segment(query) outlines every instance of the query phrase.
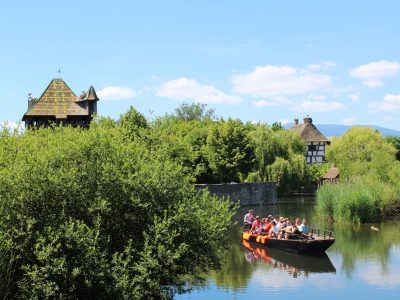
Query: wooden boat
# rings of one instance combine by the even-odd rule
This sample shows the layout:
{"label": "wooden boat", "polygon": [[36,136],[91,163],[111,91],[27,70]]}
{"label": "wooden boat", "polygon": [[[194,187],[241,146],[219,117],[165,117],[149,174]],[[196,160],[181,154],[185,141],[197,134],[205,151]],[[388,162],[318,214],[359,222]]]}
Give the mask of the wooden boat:
{"label": "wooden boat", "polygon": [[285,264],[290,267],[293,267],[299,270],[314,273],[336,273],[336,269],[325,252],[317,256],[301,255],[297,254],[272,248],[268,248],[255,242],[250,242],[243,239],[243,245],[246,250],[258,254],[261,259],[272,265],[276,263],[276,262]]}
{"label": "wooden boat", "polygon": [[[318,255],[324,254],[327,249],[335,242],[335,239],[332,232],[326,231],[322,231],[323,233],[321,236],[321,230],[317,230],[313,236],[314,239],[279,239],[274,237],[254,235],[248,232],[243,232],[243,239],[262,245],[269,248],[273,248],[291,252],[299,254]],[[313,234],[315,229],[314,228],[312,232]]]}

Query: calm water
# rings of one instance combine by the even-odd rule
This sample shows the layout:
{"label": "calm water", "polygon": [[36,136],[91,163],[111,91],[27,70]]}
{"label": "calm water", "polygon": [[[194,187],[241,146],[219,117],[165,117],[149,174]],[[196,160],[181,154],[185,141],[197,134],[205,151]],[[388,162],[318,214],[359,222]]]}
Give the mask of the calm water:
{"label": "calm water", "polygon": [[[277,250],[261,248],[256,248],[242,242],[239,225],[232,230],[230,249],[221,270],[217,272],[211,272],[208,276],[208,282],[203,287],[197,287],[189,294],[177,295],[175,299],[325,299],[399,299],[400,295],[400,220],[387,220],[379,224],[371,224],[360,226],[349,226],[345,227],[336,225],[332,228],[336,234],[336,242],[327,252],[326,257],[315,258],[311,257],[291,254]],[[282,199],[278,205],[267,207],[251,207],[260,215],[265,216],[269,214],[286,216],[291,218],[307,216],[310,225],[328,229],[327,224],[320,224],[314,217],[314,207],[315,203],[313,199]],[[241,221],[243,215],[249,208],[247,207],[238,212],[237,218]],[[371,225],[378,227],[379,231],[371,231]]]}

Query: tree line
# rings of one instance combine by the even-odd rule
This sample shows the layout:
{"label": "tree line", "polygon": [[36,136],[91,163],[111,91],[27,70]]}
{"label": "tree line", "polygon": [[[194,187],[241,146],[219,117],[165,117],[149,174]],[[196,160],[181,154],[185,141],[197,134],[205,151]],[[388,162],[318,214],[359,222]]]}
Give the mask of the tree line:
{"label": "tree line", "polygon": [[170,299],[174,294],[184,292],[187,282],[203,281],[206,270],[218,268],[227,245],[227,231],[231,226],[235,208],[229,200],[218,199],[204,191],[199,193],[192,183],[278,181],[283,192],[309,183],[309,174],[316,173],[304,161],[305,145],[299,136],[282,128],[278,122],[272,125],[245,123],[240,120],[218,118],[213,111],[200,104],[183,104],[172,113],[150,120],[132,107],[117,120],[96,116],[88,129],[54,126],[19,132],[3,126],[0,130],[0,298],[39,299],[62,298],[87,299]]}
{"label": "tree line", "polygon": [[143,138],[147,139],[154,149],[159,149],[176,162],[181,165],[186,173],[191,175],[196,183],[218,183],[241,182],[274,181],[279,183],[279,191],[283,193],[289,193],[293,190],[312,184],[319,175],[319,166],[310,166],[304,161],[304,157],[306,148],[304,142],[298,134],[285,129],[278,123],[274,123],[270,126],[264,123],[252,123],[230,118],[226,120],[217,117],[213,111],[203,104],[183,104],[175,110],[175,113],[159,117],[150,122],[132,107],[117,122],[109,119],[100,119],[99,122],[105,122],[112,126],[120,127],[129,135],[139,133]]}
{"label": "tree line", "polygon": [[[61,298],[86,299],[170,299],[174,294],[185,292],[186,283],[203,281],[206,270],[218,268],[227,245],[228,235],[235,209],[229,200],[217,199],[206,192],[196,192],[193,183],[277,181],[281,192],[288,192],[312,184],[332,164],[339,166],[342,172],[342,184],[335,186],[325,186],[318,191],[318,206],[322,215],[333,215],[337,218],[365,221],[360,214],[371,216],[396,209],[398,204],[400,167],[394,157],[396,149],[378,133],[351,131],[341,139],[333,140],[327,154],[329,165],[308,165],[305,161],[305,144],[296,133],[286,130],[279,124],[250,123],[235,119],[218,118],[214,111],[201,104],[183,104],[173,113],[150,120],[132,107],[117,120],[96,116],[89,129],[55,126],[20,132],[4,127],[0,129],[0,298],[39,299]],[[335,187],[360,200],[342,202],[347,197],[334,198]],[[370,188],[367,193],[360,188],[357,193],[350,194],[359,182]],[[346,151],[355,146],[355,153]],[[373,202],[378,195],[381,202]]]}

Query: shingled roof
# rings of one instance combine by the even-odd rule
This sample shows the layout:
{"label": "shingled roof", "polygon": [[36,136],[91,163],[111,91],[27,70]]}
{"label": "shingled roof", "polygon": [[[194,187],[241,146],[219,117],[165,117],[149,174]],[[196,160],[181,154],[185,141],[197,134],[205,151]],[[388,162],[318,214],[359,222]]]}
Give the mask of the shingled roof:
{"label": "shingled roof", "polygon": [[97,101],[100,99],[97,96],[97,95],[93,86],[90,86],[87,92],[83,92],[82,95],[75,101]]}
{"label": "shingled roof", "polygon": [[[77,103],[78,99],[74,93],[60,77],[59,79],[53,79],[38,100],[34,103],[32,105],[23,118],[24,121],[26,116],[67,116],[71,115],[75,116],[82,115],[87,115],[86,110]],[[91,95],[95,94],[93,100],[98,100],[97,96],[92,86],[93,91]]]}
{"label": "shingled roof", "polygon": [[340,172],[338,168],[334,167],[327,171],[327,173],[321,178],[326,179],[334,179],[339,177],[340,176]]}
{"label": "shingled roof", "polygon": [[305,142],[329,142],[329,140],[316,128],[314,124],[312,124],[312,118],[308,117],[307,117],[303,119],[304,123],[299,125],[297,120],[295,120],[295,124],[291,127],[291,129],[299,134]]}

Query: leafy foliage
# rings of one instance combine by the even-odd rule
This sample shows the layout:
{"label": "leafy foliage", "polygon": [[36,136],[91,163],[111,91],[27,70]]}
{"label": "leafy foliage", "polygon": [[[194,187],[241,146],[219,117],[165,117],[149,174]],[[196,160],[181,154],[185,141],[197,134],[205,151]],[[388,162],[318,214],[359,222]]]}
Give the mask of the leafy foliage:
{"label": "leafy foliage", "polygon": [[139,112],[133,107],[131,106],[128,111],[121,115],[119,119],[119,124],[125,135],[131,138],[138,135],[141,130],[141,129],[145,129],[148,128],[148,124],[147,120],[144,115]]}
{"label": "leafy foliage", "polygon": [[207,109],[207,105],[205,104],[197,103],[187,104],[189,103],[184,103],[178,107],[175,111],[175,116],[179,119],[184,121],[203,120],[211,119],[215,119],[214,110],[212,109]]}
{"label": "leafy foliage", "polygon": [[219,200],[205,193],[199,195],[192,186],[192,177],[186,174],[183,167],[172,160],[163,150],[153,146],[151,140],[138,138],[139,134],[147,134],[142,122],[136,127],[122,125],[114,126],[109,122],[95,122],[89,130],[59,127],[27,131],[23,134],[2,130],[0,140],[0,249],[1,295],[33,299],[67,298],[82,299],[92,298],[105,299],[151,299],[170,298],[174,293],[183,291],[185,279],[191,274],[201,274],[198,269],[217,268],[223,251],[225,232],[230,225],[232,213],[229,201]]}
{"label": "leafy foliage", "polygon": [[392,136],[389,136],[385,137],[385,140],[392,144],[396,149],[396,159],[399,160],[400,160],[400,137]]}
{"label": "leafy foliage", "polygon": [[254,159],[253,149],[248,135],[249,127],[244,124],[239,120],[228,119],[227,121],[221,121],[213,126],[207,138],[207,143],[206,147],[207,155],[211,171],[215,182],[239,182],[242,178],[246,178],[253,165]]}
{"label": "leafy foliage", "polygon": [[317,200],[319,214],[323,216],[330,216],[337,220],[344,222],[354,222],[361,223],[378,221],[384,215],[395,213],[400,208],[400,187],[398,179],[400,175],[400,162],[395,159],[396,151],[392,145],[384,139],[381,134],[376,131],[367,128],[353,127],[342,137],[333,139],[332,144],[327,151],[327,160],[340,168],[341,182],[336,185],[325,185],[318,189]]}
{"label": "leafy foliage", "polygon": [[328,147],[326,154],[326,160],[339,167],[342,178],[348,178],[352,176],[359,175],[361,176],[372,173],[378,178],[385,181],[388,179],[388,172],[392,169],[394,161],[394,156],[396,151],[392,145],[385,141],[379,132],[368,128],[360,127],[353,127],[341,137],[333,139],[330,147]]}
{"label": "leafy foliage", "polygon": [[304,185],[309,184],[309,168],[304,159],[305,145],[300,136],[293,132],[281,129],[276,129],[270,128],[266,125],[262,124],[257,124],[249,134],[252,140],[252,143],[255,150],[256,166],[256,170],[249,174],[246,180],[251,182],[258,181],[274,181],[278,182],[280,186],[280,190],[286,192]]}

